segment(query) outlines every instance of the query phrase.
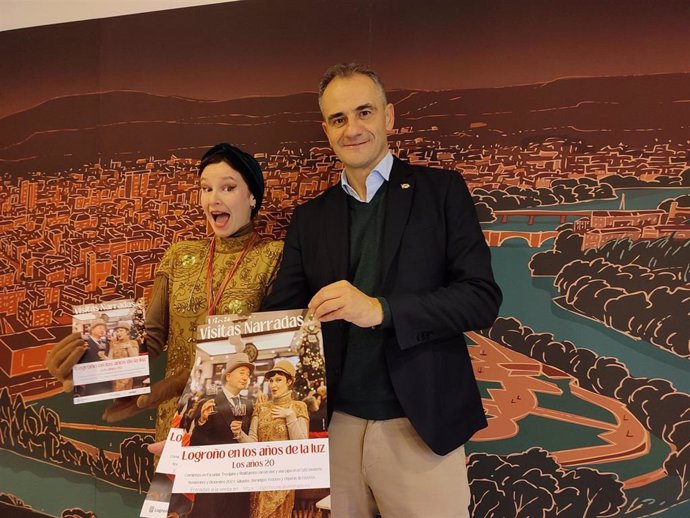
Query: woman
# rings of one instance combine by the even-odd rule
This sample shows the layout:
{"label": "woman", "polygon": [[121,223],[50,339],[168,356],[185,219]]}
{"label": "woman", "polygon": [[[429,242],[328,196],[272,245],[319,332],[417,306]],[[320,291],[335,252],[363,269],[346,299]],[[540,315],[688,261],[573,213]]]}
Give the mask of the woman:
{"label": "woman", "polygon": [[[268,382],[272,401],[256,404],[253,411],[249,434],[244,434],[238,426],[239,442],[274,441],[304,439],[308,438],[309,418],[305,402],[293,400],[291,390],[295,377],[295,367],[288,360],[278,360],[272,369],[266,373],[265,378]],[[254,493],[250,494],[250,518],[291,518],[295,497],[295,490],[276,490]]]}
{"label": "woman", "polygon": [[[252,222],[261,205],[264,193],[264,180],[259,164],[252,156],[233,146],[223,143],[212,147],[203,155],[199,168],[200,204],[213,235],[210,239],[183,241],[174,244],[164,254],[156,274],[146,317],[146,338],[143,347],[153,359],[165,350],[167,354],[165,378],[152,386],[151,393],[134,399],[121,398],[107,409],[103,417],[107,422],[114,422],[134,414],[143,408],[157,407],[156,440],[165,440],[175,409],[176,398],[181,394],[193,365],[197,326],[205,324],[208,314],[244,314],[257,311],[274,277],[282,253],[282,242],[259,241]],[[63,389],[68,392],[72,389],[72,368],[86,349],[79,334],[72,334],[61,341],[48,355],[46,365],[51,373],[63,383]]]}
{"label": "woman", "polygon": [[[139,345],[137,341],[131,339],[129,334],[131,329],[130,323],[122,321],[117,323],[114,329],[115,335],[110,341],[108,354],[102,353],[98,354],[103,360],[110,359],[119,359],[131,357],[135,357],[139,355]],[[113,392],[118,392],[133,389],[134,379],[130,377],[111,381]]]}

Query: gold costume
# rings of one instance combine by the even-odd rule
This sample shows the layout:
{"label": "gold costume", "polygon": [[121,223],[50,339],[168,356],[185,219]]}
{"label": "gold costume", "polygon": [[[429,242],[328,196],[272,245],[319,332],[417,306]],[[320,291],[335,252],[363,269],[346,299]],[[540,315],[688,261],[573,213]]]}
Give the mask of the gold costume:
{"label": "gold costume", "polygon": [[[139,355],[139,344],[134,340],[127,339],[121,340],[113,339],[110,343],[109,351],[107,357],[110,359],[118,359],[130,357],[135,357]],[[112,381],[113,391],[116,392],[133,389],[133,378],[124,378]]]}
{"label": "gold costume", "polygon": [[[207,277],[210,239],[179,242],[170,247],[163,256],[155,278],[151,302],[148,308],[146,326],[147,336],[145,347],[154,359],[163,350],[167,351],[166,379],[185,368],[192,368],[195,356],[196,336],[197,327],[206,323],[208,307],[207,293]],[[282,253],[282,241],[265,241],[256,243],[247,253],[226,286],[216,309],[216,314],[247,314],[259,310],[261,302],[274,278]],[[232,237],[222,238],[214,237],[216,244],[213,260],[213,286],[215,294],[226,275],[235,265],[253,235],[252,231]],[[169,430],[177,401],[173,398],[159,405],[156,426],[156,440],[164,440]]]}
{"label": "gold costume", "polygon": [[[308,411],[305,402],[293,400],[291,391],[272,401],[255,405],[253,413],[252,428],[256,427],[256,441],[279,441],[293,439],[306,439],[308,435]],[[296,494],[294,490],[275,490],[273,491],[264,491],[250,494],[250,518],[291,518]],[[271,410],[276,406],[292,408],[298,421],[301,419],[306,422],[306,426],[288,427],[286,420],[281,418],[277,419],[272,417]],[[254,435],[254,430],[250,430],[250,435]],[[289,429],[298,431],[290,433]]]}

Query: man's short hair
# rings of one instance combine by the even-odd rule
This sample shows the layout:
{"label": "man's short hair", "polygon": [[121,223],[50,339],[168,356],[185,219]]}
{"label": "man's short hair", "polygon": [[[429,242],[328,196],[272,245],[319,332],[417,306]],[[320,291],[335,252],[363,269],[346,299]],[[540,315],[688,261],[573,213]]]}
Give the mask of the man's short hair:
{"label": "man's short hair", "polygon": [[372,68],[356,63],[341,63],[329,67],[323,75],[319,83],[318,98],[319,106],[321,106],[321,102],[324,91],[333,79],[338,78],[347,78],[357,74],[365,75],[371,79],[378,87],[383,98],[384,104],[387,103],[385,88],[378,74]]}

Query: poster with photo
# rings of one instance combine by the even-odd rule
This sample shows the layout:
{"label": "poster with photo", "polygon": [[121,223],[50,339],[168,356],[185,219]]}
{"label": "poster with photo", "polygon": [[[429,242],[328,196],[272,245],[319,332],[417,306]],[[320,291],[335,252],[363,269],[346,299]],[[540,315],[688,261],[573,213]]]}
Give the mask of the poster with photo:
{"label": "poster with photo", "polygon": [[[166,439],[165,444],[140,513],[140,518],[165,518],[169,516],[185,516],[185,509],[169,509],[175,474],[185,431],[179,428],[171,428]],[[184,500],[177,503],[186,504]],[[191,504],[187,510],[191,510]]]}
{"label": "poster with photo", "polygon": [[280,511],[280,516],[290,516],[302,491],[327,497],[329,485],[328,445],[326,421],[327,391],[320,323],[308,320],[306,310],[253,313],[248,318],[231,315],[209,317],[207,325],[199,327],[196,358],[187,386],[179,401],[172,427],[179,446],[171,445],[174,437],[169,436],[157,469],[157,477],[165,484],[174,479],[167,514],[153,514],[163,507],[147,497],[141,516],[257,516],[269,508]]}
{"label": "poster with photo", "polygon": [[140,349],[144,338],[144,310],[143,301],[122,300],[73,307],[73,331],[81,334],[85,342],[85,351],[79,362],[73,369],[74,387],[74,403],[77,404],[142,394],[150,392],[149,366],[147,354]]}

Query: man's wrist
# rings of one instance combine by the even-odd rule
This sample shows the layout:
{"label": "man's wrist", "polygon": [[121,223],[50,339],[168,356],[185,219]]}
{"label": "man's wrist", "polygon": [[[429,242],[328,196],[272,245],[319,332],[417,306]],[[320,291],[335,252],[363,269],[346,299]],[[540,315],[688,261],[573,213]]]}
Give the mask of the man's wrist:
{"label": "man's wrist", "polygon": [[381,309],[381,322],[371,327],[374,329],[387,328],[391,326],[392,317],[391,314],[390,307],[387,301],[384,297],[375,297],[379,304]]}

